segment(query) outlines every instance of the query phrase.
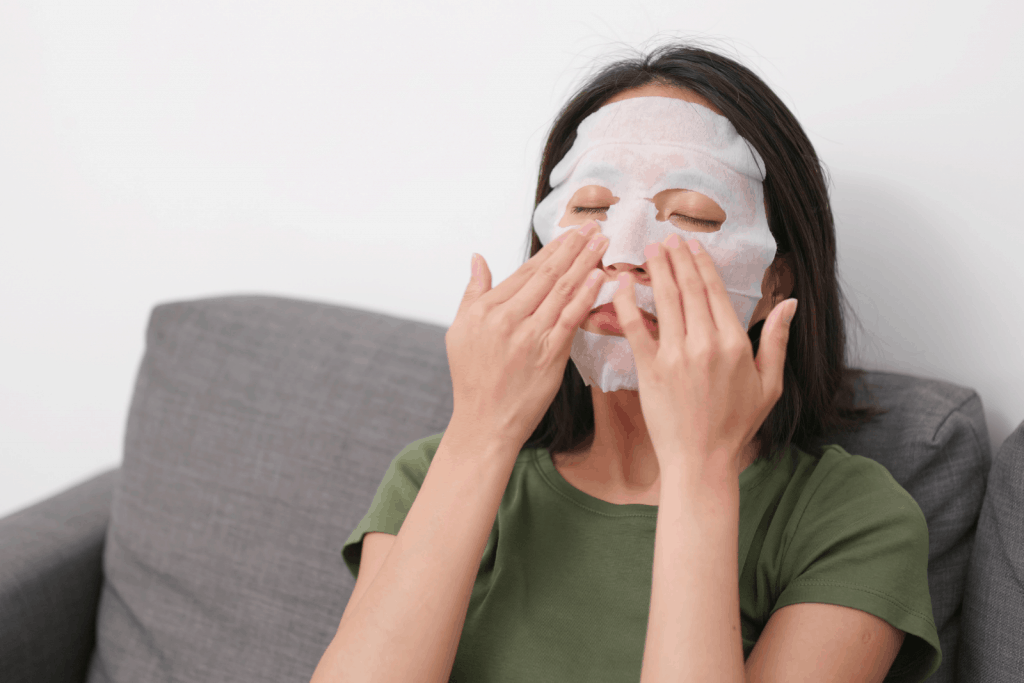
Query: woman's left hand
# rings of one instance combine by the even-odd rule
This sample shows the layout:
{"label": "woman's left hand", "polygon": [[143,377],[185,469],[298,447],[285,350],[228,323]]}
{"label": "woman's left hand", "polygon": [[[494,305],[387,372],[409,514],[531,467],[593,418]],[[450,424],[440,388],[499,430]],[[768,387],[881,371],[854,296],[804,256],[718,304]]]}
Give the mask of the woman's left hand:
{"label": "woman's left hand", "polygon": [[706,482],[739,475],[741,456],[782,393],[784,364],[791,320],[798,302],[790,298],[774,307],[763,328],[756,361],[748,337],[739,320],[711,258],[695,239],[686,244],[675,234],[662,243],[648,246],[647,256],[658,319],[658,340],[645,328],[633,295],[633,277],[627,273],[619,275],[620,286],[612,299],[617,318],[633,352],[637,368],[642,413],[662,472],[675,470],[689,481]]}

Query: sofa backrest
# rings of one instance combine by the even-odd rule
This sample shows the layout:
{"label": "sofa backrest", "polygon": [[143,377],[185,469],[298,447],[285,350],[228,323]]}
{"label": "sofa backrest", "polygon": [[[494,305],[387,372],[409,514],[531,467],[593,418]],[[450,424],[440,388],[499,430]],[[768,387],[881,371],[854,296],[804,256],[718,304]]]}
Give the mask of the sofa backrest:
{"label": "sofa backrest", "polygon": [[987,683],[991,681],[1015,681],[1024,679],[1024,421],[1000,446],[993,460],[969,565],[960,626],[958,672],[958,683]]}
{"label": "sofa backrest", "polygon": [[[104,578],[89,682],[212,681],[308,681],[334,634],[354,583],[340,556],[341,545],[367,509],[390,460],[409,442],[445,429],[453,408],[443,327],[355,309],[270,296],[231,296],[161,304],[152,311],[126,429],[124,461],[113,503],[104,554]],[[830,442],[881,462],[919,503],[928,520],[931,538],[929,573],[933,610],[943,649],[943,666],[931,680],[948,680],[956,650],[957,618],[971,544],[991,460],[980,400],[972,390],[941,382],[888,373],[868,373],[858,385],[858,399],[876,401],[891,412],[853,434],[837,434]]]}
{"label": "sofa backrest", "polygon": [[126,428],[125,451],[104,552],[104,578],[97,623],[97,643],[87,679],[90,683],[172,681],[308,681],[336,630],[354,583],[339,554],[344,540],[364,514],[391,459],[408,442],[445,429],[453,406],[442,327],[327,304],[260,296],[240,296],[163,304],[152,310]]}

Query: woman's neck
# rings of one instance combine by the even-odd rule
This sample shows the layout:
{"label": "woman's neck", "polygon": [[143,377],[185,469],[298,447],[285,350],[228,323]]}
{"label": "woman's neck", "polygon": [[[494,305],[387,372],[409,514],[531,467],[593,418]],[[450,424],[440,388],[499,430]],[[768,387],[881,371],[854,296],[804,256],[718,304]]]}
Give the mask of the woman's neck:
{"label": "woman's neck", "polygon": [[[571,469],[576,476],[605,491],[626,497],[635,496],[641,497],[654,495],[660,489],[660,467],[643,417],[638,391],[603,392],[593,384],[590,388],[593,403],[595,432],[588,444],[570,453],[562,454],[562,463],[566,469]],[[741,460],[740,472],[754,462],[757,455],[755,445],[749,444]]]}

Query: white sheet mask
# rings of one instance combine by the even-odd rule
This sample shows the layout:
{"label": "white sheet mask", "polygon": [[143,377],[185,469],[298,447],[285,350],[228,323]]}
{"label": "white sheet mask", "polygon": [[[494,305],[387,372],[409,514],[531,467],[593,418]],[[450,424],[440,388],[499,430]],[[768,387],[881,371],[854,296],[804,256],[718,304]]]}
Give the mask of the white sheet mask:
{"label": "white sheet mask", "polygon": [[[602,264],[624,263],[639,266],[645,263],[644,247],[676,234],[683,240],[697,239],[713,260],[744,330],[761,296],[761,282],[776,253],[777,245],[769,229],[763,203],[764,163],[757,151],[738,134],[729,120],[698,104],[667,97],[636,97],[606,105],[581,121],[572,148],[553,168],[549,181],[553,189],[535,208],[532,225],[543,245],[579,224],[558,225],[574,219],[569,203],[578,190],[591,184],[607,188],[613,197],[604,221],[599,220],[600,232],[610,239]],[[639,390],[635,359],[625,337],[592,333],[581,328],[576,331],[570,355],[587,386],[597,384],[602,391]],[[724,211],[727,219],[715,233],[686,230],[684,219],[657,220],[656,194],[671,188],[698,192],[715,201]],[[652,287],[633,283],[639,308],[657,317]],[[610,303],[619,284],[615,281],[604,283],[593,306]]]}

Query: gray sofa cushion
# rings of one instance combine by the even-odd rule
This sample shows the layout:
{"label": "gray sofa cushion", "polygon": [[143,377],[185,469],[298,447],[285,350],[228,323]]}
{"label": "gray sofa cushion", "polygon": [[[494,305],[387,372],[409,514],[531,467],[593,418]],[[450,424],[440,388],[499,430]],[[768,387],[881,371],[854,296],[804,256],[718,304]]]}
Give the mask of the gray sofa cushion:
{"label": "gray sofa cushion", "polygon": [[986,683],[990,681],[1018,681],[1024,679],[1024,421],[1001,446],[995,457],[988,480],[988,488],[978,524],[974,550],[970,559],[961,624],[959,679],[962,683]]}
{"label": "gray sofa cushion", "polygon": [[[336,629],[353,584],[340,556],[341,545],[364,514],[388,465],[403,445],[446,428],[453,404],[442,327],[331,305],[262,296],[240,296],[164,304],[153,310],[128,422],[121,478],[114,500],[104,559],[105,581],[100,603],[96,651],[90,668],[89,683],[169,681],[308,681]],[[990,456],[980,401],[972,391],[944,383],[885,373],[870,373],[857,394],[868,393],[893,412],[857,433],[826,439],[883,463],[922,506],[931,531],[929,576],[935,616],[943,647],[943,675],[953,657],[946,644],[955,642],[956,608]]]}
{"label": "gray sofa cushion", "polygon": [[89,683],[171,681],[308,681],[334,634],[354,583],[340,556],[341,545],[366,510],[391,459],[407,442],[445,429],[453,406],[442,328],[337,306],[251,295],[166,304],[153,309],[128,420],[120,485],[114,495],[103,565],[105,581],[100,600],[96,651],[89,670]]}
{"label": "gray sofa cushion", "polygon": [[0,520],[0,679],[5,683],[52,683],[84,680],[95,642],[96,610],[102,583],[101,562],[104,541],[110,515],[111,498],[119,473],[114,470],[92,478]]}

